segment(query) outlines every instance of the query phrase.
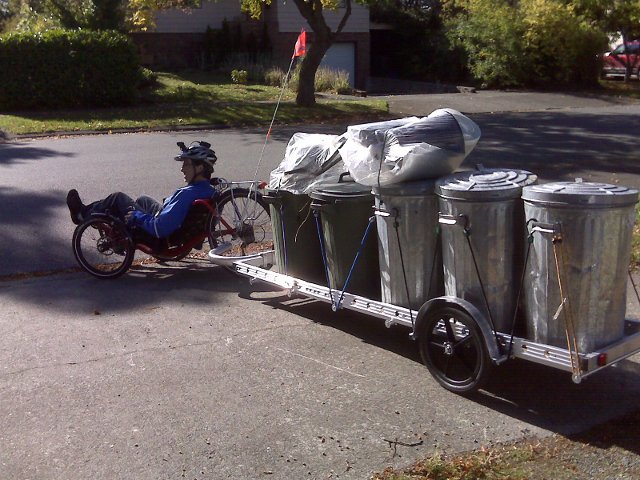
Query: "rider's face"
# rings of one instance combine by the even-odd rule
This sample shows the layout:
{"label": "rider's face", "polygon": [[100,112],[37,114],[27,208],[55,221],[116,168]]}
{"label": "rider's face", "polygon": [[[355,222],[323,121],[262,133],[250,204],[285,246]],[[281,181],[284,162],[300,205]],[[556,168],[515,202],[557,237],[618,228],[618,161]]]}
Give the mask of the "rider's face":
{"label": "rider's face", "polygon": [[185,159],[182,166],[181,170],[184,176],[185,183],[191,183],[195,177],[201,172],[202,168],[201,166],[195,167],[190,159]]}

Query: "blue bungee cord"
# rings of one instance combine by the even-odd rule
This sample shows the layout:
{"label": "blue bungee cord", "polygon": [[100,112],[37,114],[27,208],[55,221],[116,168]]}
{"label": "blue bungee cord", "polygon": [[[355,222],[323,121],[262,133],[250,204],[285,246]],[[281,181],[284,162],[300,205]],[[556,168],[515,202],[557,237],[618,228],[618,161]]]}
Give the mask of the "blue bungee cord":
{"label": "blue bungee cord", "polygon": [[352,263],[350,270],[348,274],[342,291],[338,300],[334,306],[332,303],[332,308],[335,312],[339,309],[345,293],[356,265],[362,252],[364,249],[365,243],[376,217],[372,216],[369,219],[368,224],[355,257]]}

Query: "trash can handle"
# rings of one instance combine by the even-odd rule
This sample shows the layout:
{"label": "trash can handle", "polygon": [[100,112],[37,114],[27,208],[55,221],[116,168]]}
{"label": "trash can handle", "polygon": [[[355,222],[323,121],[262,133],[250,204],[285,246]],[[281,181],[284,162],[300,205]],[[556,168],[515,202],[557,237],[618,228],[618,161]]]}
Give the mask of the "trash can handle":
{"label": "trash can handle", "polygon": [[459,225],[466,229],[468,225],[468,219],[466,215],[462,214],[454,215],[450,215],[439,213],[439,223],[445,225]]}
{"label": "trash can handle", "polygon": [[320,210],[324,208],[330,204],[330,202],[323,201],[319,199],[313,199],[310,205],[310,208],[316,210]]}
{"label": "trash can handle", "polygon": [[374,215],[382,217],[390,217],[392,214],[390,212],[377,208],[375,208],[374,211]]}
{"label": "trash can handle", "polygon": [[350,176],[350,172],[348,171],[340,174],[339,178],[338,183],[342,183],[345,176]]}
{"label": "trash can handle", "polygon": [[532,221],[531,224],[532,226],[531,233],[538,232],[544,234],[548,234],[552,235],[561,236],[562,232],[561,224],[557,223],[554,224],[535,221]]}

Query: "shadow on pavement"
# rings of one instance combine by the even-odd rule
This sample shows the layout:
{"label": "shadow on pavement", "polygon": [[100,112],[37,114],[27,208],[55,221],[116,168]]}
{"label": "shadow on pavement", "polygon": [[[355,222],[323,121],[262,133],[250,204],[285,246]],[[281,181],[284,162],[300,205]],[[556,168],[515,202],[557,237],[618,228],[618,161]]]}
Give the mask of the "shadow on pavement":
{"label": "shadow on pavement", "polygon": [[568,436],[571,440],[599,448],[605,451],[615,445],[623,449],[636,455],[640,455],[640,409],[628,415],[614,419],[587,432],[583,432]]}
{"label": "shadow on pavement", "polygon": [[33,192],[25,192],[12,187],[0,187],[0,241],[0,245],[8,248],[9,254],[4,254],[0,272],[12,271],[17,272],[34,271],[34,265],[38,265],[42,258],[47,258],[52,265],[59,264],[59,260],[71,256],[70,239],[65,243],[54,235],[56,217],[55,212],[62,208],[66,209],[65,194],[56,190],[41,191],[37,193]]}
{"label": "shadow on pavement", "polygon": [[597,115],[598,121],[594,121],[594,116],[582,113],[570,112],[531,112],[469,115],[482,129],[482,137],[476,148],[463,163],[463,168],[474,168],[478,163],[488,167],[503,167],[524,169],[536,174],[542,179],[548,181],[571,181],[578,177],[583,177],[584,181],[595,181],[621,184],[632,187],[640,187],[640,164],[637,160],[637,133],[640,128],[640,118],[632,115]]}
{"label": "shadow on pavement", "polygon": [[[465,398],[508,416],[563,435],[574,434],[623,415],[637,408],[637,400],[640,396],[640,364],[627,360],[593,375],[577,385],[572,382],[570,373],[520,360],[511,360],[494,369],[486,389]],[[416,362],[421,362],[416,346],[408,337],[410,330],[403,327],[385,328],[384,321],[349,311],[332,312],[328,304],[306,299],[290,299],[284,295],[264,302],[271,307],[293,313],[325,326],[336,329],[360,339],[364,342],[389,351]],[[615,438],[611,442],[636,453],[640,453],[640,446],[631,447],[623,442],[617,444]],[[451,393],[453,402],[466,400]],[[425,367],[423,375],[430,375]]]}
{"label": "shadow on pavement", "polygon": [[20,164],[45,158],[52,157],[70,157],[74,155],[73,153],[66,153],[46,148],[37,147],[27,143],[17,143],[7,142],[0,145],[0,166],[7,166],[13,164]]}
{"label": "shadow on pavement", "polygon": [[[341,310],[333,312],[329,304],[310,299],[300,298],[289,299],[286,295],[268,300],[263,303],[275,309],[281,309],[308,319],[318,324],[339,330],[349,335],[360,338],[364,342],[405,357],[420,363],[420,358],[415,343],[409,338],[410,330],[402,327],[386,328],[383,320],[374,318],[349,310]],[[424,373],[428,375],[426,368]]]}
{"label": "shadow on pavement", "polygon": [[520,360],[511,360],[501,366],[496,368],[489,383],[484,390],[475,396],[474,400],[488,407],[508,415],[538,426],[567,436],[582,431],[591,426],[622,415],[637,407],[636,399],[640,394],[640,364],[629,360],[623,360],[616,365],[592,375],[578,384],[572,383],[570,373]]}
{"label": "shadow on pavement", "polygon": [[49,312],[76,314],[91,312],[109,313],[129,312],[167,301],[189,304],[209,304],[215,308],[217,294],[224,292],[236,292],[242,288],[241,279],[224,268],[214,266],[204,259],[186,259],[180,262],[134,266],[120,278],[109,280],[97,279],[84,272],[65,274],[56,274],[44,277],[15,281],[0,282],[0,291],[5,298],[9,298],[18,303],[23,302],[37,307],[44,306]]}

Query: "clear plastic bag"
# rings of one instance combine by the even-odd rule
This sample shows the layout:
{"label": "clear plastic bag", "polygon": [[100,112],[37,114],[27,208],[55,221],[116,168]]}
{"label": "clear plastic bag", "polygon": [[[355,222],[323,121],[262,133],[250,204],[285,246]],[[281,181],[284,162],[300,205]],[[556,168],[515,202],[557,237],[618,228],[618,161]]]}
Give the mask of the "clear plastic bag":
{"label": "clear plastic bag", "polygon": [[340,174],[347,171],[337,148],[345,141],[344,137],[335,135],[300,133],[294,134],[288,143],[283,160],[279,166],[271,172],[269,185],[270,189],[280,189],[296,194],[302,194],[309,193],[316,184],[337,182]]}
{"label": "clear plastic bag", "polygon": [[359,183],[371,186],[382,186],[409,181],[414,181],[439,177],[450,173],[457,169],[479,141],[481,133],[477,124],[459,112],[451,109],[440,109],[423,118],[413,117],[375,124],[348,127],[346,143],[339,149],[345,164],[354,179]]}

